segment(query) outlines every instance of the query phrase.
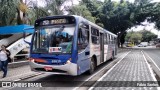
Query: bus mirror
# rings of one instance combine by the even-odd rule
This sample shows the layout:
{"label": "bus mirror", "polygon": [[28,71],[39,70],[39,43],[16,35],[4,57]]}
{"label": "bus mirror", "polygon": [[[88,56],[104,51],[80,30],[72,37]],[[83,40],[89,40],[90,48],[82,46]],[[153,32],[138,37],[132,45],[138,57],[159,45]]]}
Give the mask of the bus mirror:
{"label": "bus mirror", "polygon": [[34,28],[26,28],[28,29],[24,29],[23,32],[23,38],[24,42],[30,45],[31,45],[31,39]]}

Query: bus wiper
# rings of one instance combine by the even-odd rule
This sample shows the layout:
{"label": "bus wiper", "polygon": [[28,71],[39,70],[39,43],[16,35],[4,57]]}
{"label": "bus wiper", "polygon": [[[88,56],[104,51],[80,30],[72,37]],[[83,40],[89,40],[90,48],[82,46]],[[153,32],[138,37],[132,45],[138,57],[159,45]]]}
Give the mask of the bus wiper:
{"label": "bus wiper", "polygon": [[55,31],[61,31],[62,32],[64,30],[65,26],[63,25],[58,29]]}

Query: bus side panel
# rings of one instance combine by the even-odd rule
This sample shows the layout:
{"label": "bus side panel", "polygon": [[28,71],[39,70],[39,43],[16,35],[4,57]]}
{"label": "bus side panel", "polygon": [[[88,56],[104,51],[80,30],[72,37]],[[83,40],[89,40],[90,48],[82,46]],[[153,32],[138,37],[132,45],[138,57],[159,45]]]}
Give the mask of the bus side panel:
{"label": "bus side panel", "polygon": [[79,53],[78,55],[78,59],[77,63],[78,67],[78,74],[81,74],[88,70],[89,70],[90,66],[90,52],[89,45],[88,45],[85,50]]}
{"label": "bus side panel", "polygon": [[91,44],[91,49],[90,47],[91,56],[90,54],[91,57],[95,55],[97,60],[97,66],[101,64],[100,59],[100,45]]}

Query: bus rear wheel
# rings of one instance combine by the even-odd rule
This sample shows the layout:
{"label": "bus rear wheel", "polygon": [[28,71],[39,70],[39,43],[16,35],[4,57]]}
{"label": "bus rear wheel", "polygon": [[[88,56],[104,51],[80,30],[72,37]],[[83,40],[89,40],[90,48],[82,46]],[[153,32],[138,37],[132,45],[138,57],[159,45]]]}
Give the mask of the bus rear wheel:
{"label": "bus rear wheel", "polygon": [[90,62],[90,68],[88,72],[90,74],[92,74],[94,72],[95,68],[95,61],[93,57]]}

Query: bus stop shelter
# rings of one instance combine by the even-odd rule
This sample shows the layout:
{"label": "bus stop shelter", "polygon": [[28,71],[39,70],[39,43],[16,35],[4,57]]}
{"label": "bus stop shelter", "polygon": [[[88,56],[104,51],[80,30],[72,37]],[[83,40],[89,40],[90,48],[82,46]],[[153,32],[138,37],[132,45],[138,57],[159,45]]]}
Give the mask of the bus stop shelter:
{"label": "bus stop shelter", "polygon": [[[25,31],[25,32],[29,33],[33,33],[34,31],[33,26],[28,25],[24,24],[23,25],[9,26],[0,27],[0,34],[2,35],[9,34],[22,33],[24,32],[24,28],[25,29],[28,29],[26,30]],[[31,28],[29,29],[26,28]]]}

